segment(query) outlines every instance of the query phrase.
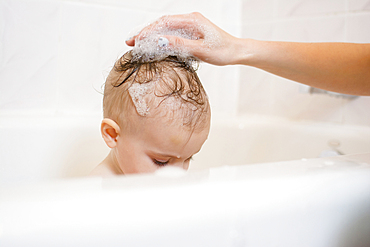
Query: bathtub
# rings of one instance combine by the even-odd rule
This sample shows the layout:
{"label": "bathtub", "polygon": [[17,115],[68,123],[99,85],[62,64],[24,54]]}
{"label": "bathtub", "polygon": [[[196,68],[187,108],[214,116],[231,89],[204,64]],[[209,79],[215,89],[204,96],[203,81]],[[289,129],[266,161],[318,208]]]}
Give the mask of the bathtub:
{"label": "bathtub", "polygon": [[304,159],[324,157],[337,154],[345,154],[370,153],[370,127],[354,126],[347,126],[330,124],[306,122],[295,122],[277,118],[267,118],[251,116],[249,117],[234,119],[223,119],[217,118],[212,121],[212,126],[209,137],[199,154],[194,157],[191,168],[198,169],[227,165],[235,165],[260,163]]}
{"label": "bathtub", "polygon": [[[0,150],[1,164],[0,185],[9,183],[30,182],[57,178],[76,177],[85,176],[110,152],[100,136],[100,128],[101,116],[33,116],[20,117],[14,116],[5,116],[0,118]],[[278,119],[249,117],[242,119],[213,119],[210,134],[200,153],[195,155],[190,167],[191,170],[199,170],[227,165],[237,165],[314,158],[318,158],[324,152],[332,149],[330,143],[335,143],[340,152],[346,154],[365,153],[370,152],[370,127],[347,126],[324,124],[316,124],[307,122],[294,122]]]}
{"label": "bathtub", "polygon": [[[368,128],[299,123],[274,119],[214,120],[210,136],[201,153],[195,156],[190,171],[186,172],[172,168],[161,169],[155,174],[122,176],[106,179],[95,177],[84,177],[109,151],[101,139],[99,131],[100,118],[95,116],[85,117],[68,116],[58,117],[19,117],[9,116],[0,120],[1,147],[0,226],[0,246],[200,246],[288,246],[343,247],[370,246],[370,132]],[[335,141],[337,150],[347,155],[318,158]]]}
{"label": "bathtub", "polygon": [[[109,150],[100,136],[100,128],[101,116],[41,116],[34,115],[25,117],[13,116],[4,116],[0,118],[0,149],[1,165],[0,184],[11,184],[33,182],[58,178],[78,177],[87,175],[107,154]],[[194,156],[189,170],[200,170],[213,167],[303,159],[318,158],[324,152],[332,149],[331,143],[336,144],[339,151],[345,154],[370,153],[370,127],[348,126],[294,122],[278,119],[249,117],[242,119],[213,119],[210,134],[200,153]]]}
{"label": "bathtub", "polygon": [[165,168],[154,175],[139,175],[119,176],[107,179],[91,178],[62,179],[12,186],[0,186],[0,242],[2,247],[27,246],[157,246],[164,247],[183,246],[202,247],[206,246],[259,247],[313,246],[318,247],[357,247],[370,246],[370,154],[364,154],[305,160],[210,168],[199,171],[186,172]]}

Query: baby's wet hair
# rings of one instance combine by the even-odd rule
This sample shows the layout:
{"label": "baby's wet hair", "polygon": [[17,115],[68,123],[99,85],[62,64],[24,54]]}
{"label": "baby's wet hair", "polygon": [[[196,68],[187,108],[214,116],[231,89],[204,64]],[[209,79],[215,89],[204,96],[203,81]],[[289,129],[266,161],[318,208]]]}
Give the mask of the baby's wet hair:
{"label": "baby's wet hair", "polygon": [[[122,56],[115,64],[107,80],[105,87],[103,106],[104,110],[104,117],[108,117],[120,122],[121,114],[116,110],[108,108],[118,108],[125,111],[125,104],[135,107],[138,114],[143,117],[146,117],[155,111],[160,105],[166,105],[165,113],[160,113],[175,120],[182,120],[182,125],[191,127],[200,126],[206,119],[210,112],[208,98],[196,72],[198,65],[196,61],[190,58],[186,59],[180,58],[176,56],[168,56],[160,60],[144,60],[133,56],[131,50]],[[126,99],[131,98],[131,103]],[[129,116],[121,116],[126,118]]]}

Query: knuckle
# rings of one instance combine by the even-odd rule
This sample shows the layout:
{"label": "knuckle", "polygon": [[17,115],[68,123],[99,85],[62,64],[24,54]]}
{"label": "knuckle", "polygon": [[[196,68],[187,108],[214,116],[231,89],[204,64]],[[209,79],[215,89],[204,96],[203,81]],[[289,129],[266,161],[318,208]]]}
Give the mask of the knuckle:
{"label": "knuckle", "polygon": [[192,12],[191,15],[192,16],[196,18],[202,17],[202,14],[199,12]]}
{"label": "knuckle", "polygon": [[173,42],[175,46],[183,46],[184,44],[184,43],[183,39],[182,39],[178,37],[174,37],[174,38]]}

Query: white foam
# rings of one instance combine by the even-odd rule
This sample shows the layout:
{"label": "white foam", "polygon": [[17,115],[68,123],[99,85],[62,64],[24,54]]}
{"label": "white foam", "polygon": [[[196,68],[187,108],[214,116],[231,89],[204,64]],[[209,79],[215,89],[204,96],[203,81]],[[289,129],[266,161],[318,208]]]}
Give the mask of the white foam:
{"label": "white foam", "polygon": [[158,40],[158,46],[163,48],[164,47],[168,46],[169,42],[167,38],[163,37],[160,37]]}
{"label": "white foam", "polygon": [[153,32],[148,36],[142,40],[138,40],[135,42],[135,46],[132,51],[133,57],[135,59],[139,59],[144,62],[149,61],[156,61],[161,60],[168,56],[177,56],[186,60],[190,55],[185,49],[181,48],[172,48],[168,46],[168,40],[160,36],[166,35],[177,36],[184,38],[192,39],[192,36],[187,35],[183,32],[174,31],[161,29],[161,30]]}
{"label": "white foam", "polygon": [[128,90],[128,91],[130,95],[137,112],[140,116],[145,116],[149,114],[149,107],[147,103],[144,98],[144,97],[152,91],[154,84],[153,80],[152,82],[140,84],[141,83],[133,83]]}
{"label": "white foam", "polygon": [[218,33],[210,27],[197,24],[179,29],[172,29],[170,19],[163,17],[156,21],[155,25],[153,25],[151,30],[147,30],[145,38],[137,38],[135,41],[135,46],[132,52],[134,59],[139,59],[142,61],[157,61],[169,56],[176,56],[183,60],[194,60],[194,58],[185,47],[177,47],[169,46],[168,40],[162,36],[175,36],[187,39],[194,40],[202,39],[205,44],[205,48],[211,49],[214,45],[218,43]]}

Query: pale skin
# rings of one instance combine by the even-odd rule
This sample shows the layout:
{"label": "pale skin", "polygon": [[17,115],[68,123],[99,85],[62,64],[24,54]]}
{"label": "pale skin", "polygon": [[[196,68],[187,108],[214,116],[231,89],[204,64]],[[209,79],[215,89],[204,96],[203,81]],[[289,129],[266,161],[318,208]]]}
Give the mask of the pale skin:
{"label": "pale skin", "polygon": [[[370,96],[370,44],[340,43],[309,43],[264,41],[234,37],[218,27],[199,13],[193,13],[182,15],[165,16],[143,29],[138,35],[126,41],[127,45],[135,46],[135,39],[142,39],[151,30],[163,25],[175,29],[188,29],[195,33],[198,38],[196,41],[173,36],[163,36],[169,40],[168,47],[181,47],[194,56],[205,62],[216,65],[233,65],[237,64],[251,66],[261,69],[279,76],[321,89],[342,93],[363,96]],[[212,31],[217,40],[216,44],[207,42],[207,33],[199,25]]]}
{"label": "pale skin", "polygon": [[[193,155],[199,152],[203,144],[207,140],[210,125],[208,117],[206,125],[200,128],[191,129],[187,126],[182,126],[178,120],[170,119],[153,111],[149,117],[141,117],[135,112],[131,122],[130,128],[120,127],[113,119],[106,118],[102,121],[101,128],[101,132],[104,140],[111,150],[106,159],[93,170],[90,175],[95,176],[108,177],[122,174],[145,173],[151,173],[165,166],[175,166],[187,170],[191,159]],[[163,110],[158,107],[158,111]]]}

